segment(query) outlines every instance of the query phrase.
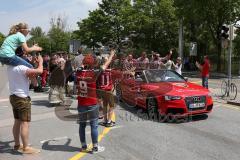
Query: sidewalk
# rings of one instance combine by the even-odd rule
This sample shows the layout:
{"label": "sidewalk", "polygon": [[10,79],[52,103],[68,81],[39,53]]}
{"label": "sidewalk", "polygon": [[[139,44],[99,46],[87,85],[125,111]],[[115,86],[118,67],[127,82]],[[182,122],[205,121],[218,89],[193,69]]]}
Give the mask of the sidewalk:
{"label": "sidewalk", "polygon": [[[186,77],[199,78],[201,77],[199,76],[201,76],[199,71],[182,71],[182,75]],[[226,78],[228,77],[227,74],[223,73],[214,72],[210,72],[210,79]],[[232,75],[233,80],[234,79],[238,79],[239,78],[240,80],[240,75]]]}
{"label": "sidewalk", "polygon": [[[225,103],[234,105],[239,106],[240,106],[240,76],[238,75],[232,75],[232,81],[237,87],[237,97],[233,100],[232,101],[230,97],[222,97],[221,88],[222,82],[225,78],[226,81],[228,77],[226,73],[211,72],[210,74],[209,83],[209,89],[213,95],[214,100],[221,103]],[[183,71],[182,74],[184,77],[193,78],[201,78],[200,72],[198,71]],[[211,81],[215,81],[215,84],[214,82],[210,82]],[[231,96],[232,96],[231,92],[230,95]]]}
{"label": "sidewalk", "polygon": [[[223,97],[222,85],[223,81],[226,81],[227,83],[227,78],[222,77],[220,78],[212,78],[212,76],[209,80],[209,89],[214,100],[216,102],[235,105],[238,106],[240,106],[240,78],[236,77],[233,77],[236,79],[232,79],[231,82],[235,84],[237,87],[237,96],[234,100],[230,100],[234,97],[234,92],[230,92],[230,97]],[[189,80],[189,82],[198,83],[196,84],[201,85],[202,81],[200,77],[201,76],[195,77],[191,75],[192,76],[188,76]],[[185,75],[182,76],[186,76],[186,73]],[[219,73],[218,76],[220,75]]]}
{"label": "sidewalk", "polygon": [[229,93],[229,97],[225,96],[224,98],[222,95],[222,91],[221,86],[222,81],[220,79],[220,84],[216,84],[215,83],[216,87],[211,87],[214,85],[210,83],[210,87],[209,89],[211,92],[214,99],[214,101],[216,101],[222,103],[232,104],[233,105],[240,106],[240,78],[238,79],[232,79],[232,83],[234,83],[237,87],[237,95],[235,99],[233,99],[235,92],[233,91]]}
{"label": "sidewalk", "polygon": [[2,66],[0,62],[0,78],[1,76],[0,85],[0,98],[3,97],[8,97],[9,95],[8,83],[7,68],[6,66]]}

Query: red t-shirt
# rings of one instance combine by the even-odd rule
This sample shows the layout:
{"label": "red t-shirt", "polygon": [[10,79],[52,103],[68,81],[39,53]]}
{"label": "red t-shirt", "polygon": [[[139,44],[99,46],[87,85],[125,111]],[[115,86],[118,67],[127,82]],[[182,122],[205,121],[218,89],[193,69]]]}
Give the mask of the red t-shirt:
{"label": "red t-shirt", "polygon": [[96,86],[96,80],[100,72],[101,71],[89,70],[81,70],[83,71],[79,71],[76,73],[77,79],[78,97],[78,105],[81,106],[90,106],[95,105],[99,102],[97,101]]}
{"label": "red t-shirt", "polygon": [[210,64],[209,61],[206,60],[203,65],[202,68],[202,77],[209,77]]}
{"label": "red t-shirt", "polygon": [[113,86],[112,76],[111,69],[106,69],[105,71],[101,72],[101,73],[98,78],[97,83],[97,88],[101,90],[110,91],[112,90]]}

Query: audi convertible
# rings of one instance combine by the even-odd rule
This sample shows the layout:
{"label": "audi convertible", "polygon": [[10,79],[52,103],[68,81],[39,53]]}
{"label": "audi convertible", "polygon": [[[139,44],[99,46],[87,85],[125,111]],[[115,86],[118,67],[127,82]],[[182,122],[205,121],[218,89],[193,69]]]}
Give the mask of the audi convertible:
{"label": "audi convertible", "polygon": [[167,115],[171,114],[172,116],[181,117],[186,117],[192,115],[206,114],[212,111],[213,107],[213,101],[209,90],[199,85],[189,82],[188,80],[172,70],[144,70],[135,74],[135,76],[130,76],[119,81],[116,87],[116,96],[121,100],[130,105],[137,106],[143,108],[145,108],[150,116],[157,113],[159,115]]}

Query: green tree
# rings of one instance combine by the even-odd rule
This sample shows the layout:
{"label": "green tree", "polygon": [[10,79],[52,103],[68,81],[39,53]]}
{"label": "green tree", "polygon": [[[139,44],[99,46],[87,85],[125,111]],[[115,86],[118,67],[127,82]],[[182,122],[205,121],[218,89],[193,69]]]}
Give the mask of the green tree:
{"label": "green tree", "polygon": [[30,45],[37,44],[43,48],[43,54],[50,53],[51,51],[51,46],[49,37],[44,33],[41,27],[34,27],[36,28],[32,28],[30,33],[31,37],[28,41],[29,46]]}
{"label": "green tree", "polygon": [[38,26],[39,27],[32,28],[30,32],[31,36],[34,37],[41,37],[45,36],[45,34],[42,29],[42,28]]}
{"label": "green tree", "polygon": [[65,18],[60,16],[59,15],[57,19],[53,18],[52,17],[50,22],[51,26],[51,27],[48,33],[49,40],[50,46],[50,48],[51,52],[62,51],[66,51],[68,52],[69,45],[69,41],[71,37],[71,32],[70,32],[66,30],[67,23]]}
{"label": "green tree", "polygon": [[139,36],[137,38],[136,43],[142,47],[146,48],[150,50],[156,50],[162,53],[166,53],[169,49],[176,46],[177,44],[177,36],[178,32],[177,25],[177,20],[175,14],[175,9],[173,6],[173,1],[171,0],[135,0],[133,6],[134,12],[132,15],[132,23],[133,29],[137,32]]}
{"label": "green tree", "polygon": [[0,46],[1,46],[5,38],[4,33],[3,35],[0,31]]}
{"label": "green tree", "polygon": [[108,41],[112,40],[119,43],[123,39],[127,37],[132,39],[134,43],[134,47],[138,49],[146,49],[157,50],[165,53],[168,49],[173,47],[177,45],[177,20],[175,14],[175,10],[173,6],[173,0],[135,0],[132,5],[130,0],[103,0],[99,5],[98,9],[89,13],[89,17],[78,22],[79,30],[75,31],[73,35],[79,35],[78,38],[81,39],[82,43],[86,44],[90,46],[95,46],[97,42],[102,42],[103,45]]}
{"label": "green tree", "polygon": [[99,5],[99,9],[94,10],[89,12],[89,17],[85,19],[84,19],[80,22],[78,22],[79,30],[75,31],[74,34],[80,39],[82,43],[87,45],[90,47],[94,47],[99,45],[96,45],[100,42],[105,45],[110,40],[118,42],[126,35],[124,24],[125,24],[124,20],[123,11],[125,9],[131,7],[130,2],[130,0],[103,0]]}
{"label": "green tree", "polygon": [[205,41],[205,47],[209,43],[213,42],[216,49],[218,59],[217,62],[217,70],[220,71],[221,69],[221,55],[222,51],[221,44],[221,38],[220,34],[221,34],[222,25],[227,24],[232,24],[239,20],[240,10],[240,0],[204,0],[200,1],[186,0],[175,0],[175,5],[177,8],[179,18],[183,18],[185,20],[185,24],[190,23],[191,33],[191,39],[204,38],[208,38]]}
{"label": "green tree", "polygon": [[[98,9],[97,10],[91,11],[89,13],[89,17],[85,19],[84,19],[80,22],[78,22],[79,30],[78,30],[73,33],[77,34],[77,38],[84,44],[88,45],[88,47],[93,47],[97,46],[97,43],[100,42],[104,44],[106,41],[110,36],[111,35],[110,32],[111,32],[108,26],[109,26],[109,17],[105,15],[103,11]],[[105,37],[109,37],[107,38],[103,38]]]}
{"label": "green tree", "polygon": [[234,52],[233,52],[235,56],[236,56],[240,57],[240,29],[237,29],[236,32],[237,35],[233,42],[234,42]]}
{"label": "green tree", "polygon": [[117,41],[119,43],[121,40],[122,39],[129,35],[129,29],[127,26],[128,21],[127,17],[129,17],[130,16],[129,11],[131,11],[131,5],[130,0],[102,0],[102,3],[99,3],[99,7],[104,13],[108,18],[107,17],[108,22],[107,22],[109,30],[109,34],[111,34],[111,38],[113,41]]}

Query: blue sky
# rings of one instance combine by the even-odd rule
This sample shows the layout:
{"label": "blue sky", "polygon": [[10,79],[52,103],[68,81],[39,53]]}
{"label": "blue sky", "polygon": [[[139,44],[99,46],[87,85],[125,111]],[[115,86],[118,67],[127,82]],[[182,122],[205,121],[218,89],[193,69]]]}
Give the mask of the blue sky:
{"label": "blue sky", "polygon": [[14,24],[21,22],[26,22],[30,28],[33,27],[39,26],[46,32],[48,31],[49,27],[50,18],[59,16],[67,18],[68,29],[71,30],[77,29],[76,22],[88,16],[88,11],[96,9],[98,6],[98,2],[101,2],[101,0],[2,0],[0,7],[0,22],[1,20],[0,28],[0,32],[7,35],[10,27]]}

